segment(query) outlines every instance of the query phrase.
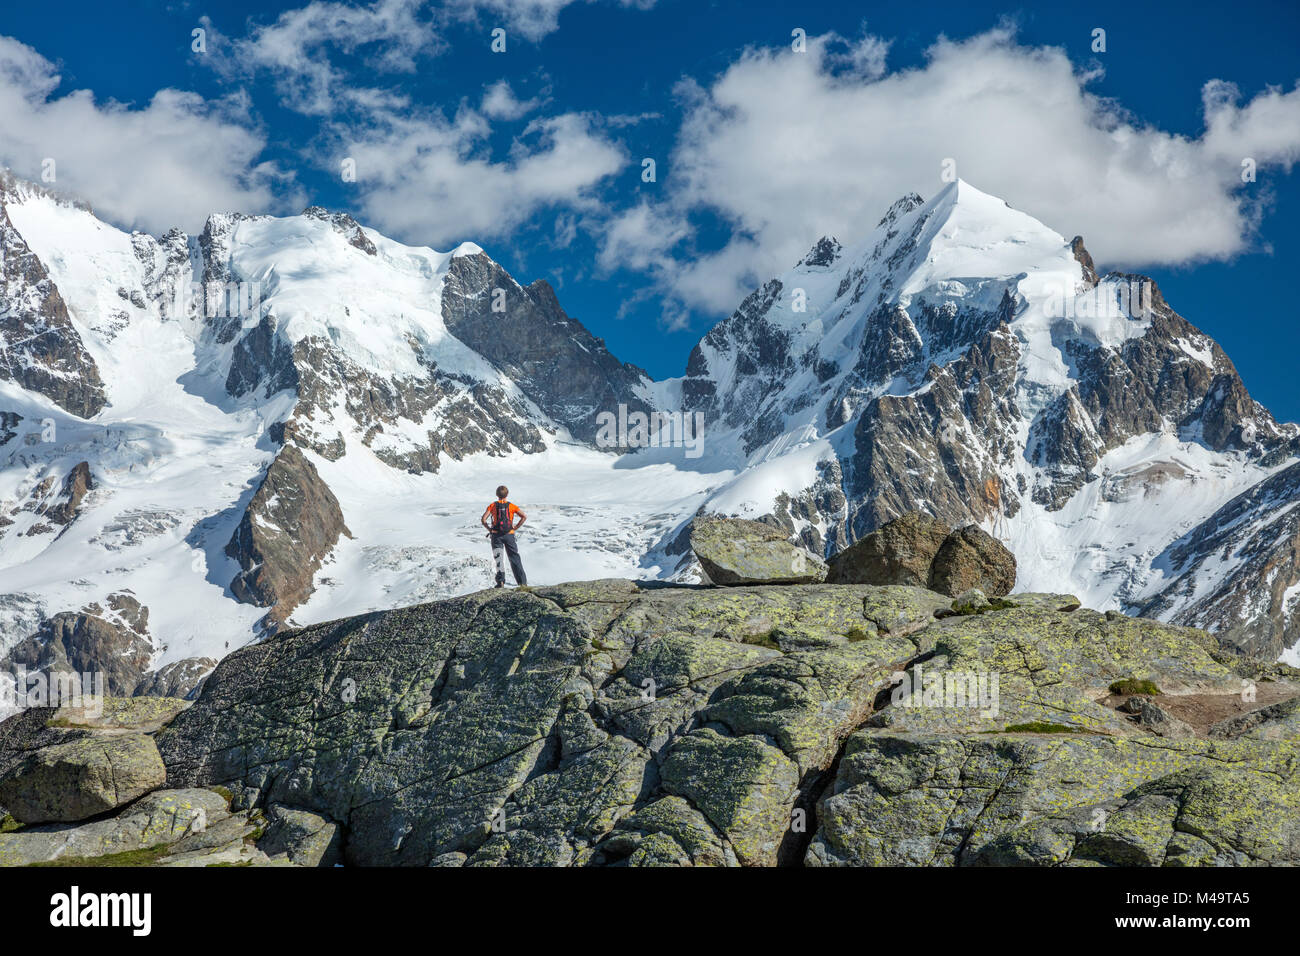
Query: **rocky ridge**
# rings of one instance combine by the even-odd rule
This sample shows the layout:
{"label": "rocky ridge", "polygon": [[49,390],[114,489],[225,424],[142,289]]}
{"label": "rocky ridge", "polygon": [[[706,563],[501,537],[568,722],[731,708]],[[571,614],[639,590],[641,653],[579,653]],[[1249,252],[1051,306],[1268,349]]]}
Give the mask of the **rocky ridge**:
{"label": "rocky ridge", "polygon": [[[41,859],[54,838],[90,857],[156,842],[156,802],[182,800],[226,826],[197,859],[275,863],[265,821],[281,819],[279,862],[326,862],[335,851],[350,865],[1241,865],[1300,863],[1298,671],[1229,655],[1204,631],[1083,609],[1071,595],[1021,593],[976,605],[918,587],[820,584],[699,588],[604,580],[514,591],[492,591],[280,633],[223,659],[191,706],[181,703],[146,730],[166,767],[165,787],[96,821],[22,826],[0,835],[0,860]],[[14,768],[42,762],[105,731],[31,710],[0,725],[0,795],[13,785]],[[193,834],[181,832],[154,862],[195,862]]]}

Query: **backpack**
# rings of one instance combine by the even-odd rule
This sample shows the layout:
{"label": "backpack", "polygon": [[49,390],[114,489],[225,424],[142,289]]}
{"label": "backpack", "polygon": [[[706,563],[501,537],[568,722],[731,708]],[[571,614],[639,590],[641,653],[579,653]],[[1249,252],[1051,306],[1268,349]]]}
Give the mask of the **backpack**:
{"label": "backpack", "polygon": [[510,503],[507,501],[499,501],[492,504],[493,512],[493,516],[491,530],[495,533],[506,533],[510,531],[512,522],[510,511]]}

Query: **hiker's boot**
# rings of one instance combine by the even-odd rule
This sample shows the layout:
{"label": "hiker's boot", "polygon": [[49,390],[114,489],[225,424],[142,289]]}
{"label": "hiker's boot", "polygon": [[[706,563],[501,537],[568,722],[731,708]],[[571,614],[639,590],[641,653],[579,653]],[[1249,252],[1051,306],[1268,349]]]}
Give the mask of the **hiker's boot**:
{"label": "hiker's boot", "polygon": [[499,589],[505,587],[505,580],[504,575],[498,575],[495,580],[495,587]]}

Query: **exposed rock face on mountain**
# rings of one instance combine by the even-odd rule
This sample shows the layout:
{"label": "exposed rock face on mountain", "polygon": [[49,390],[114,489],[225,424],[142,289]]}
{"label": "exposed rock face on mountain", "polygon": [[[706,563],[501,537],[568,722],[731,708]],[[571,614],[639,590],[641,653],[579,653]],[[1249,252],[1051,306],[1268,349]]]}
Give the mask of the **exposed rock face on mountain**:
{"label": "exposed rock face on mountain", "polygon": [[303,211],[303,216],[328,222],[342,235],[347,239],[348,244],[371,256],[377,256],[377,249],[373,242],[368,238],[358,222],[351,216],[346,213],[333,213],[319,206],[311,206]]}
{"label": "exposed rock face on mountain", "polygon": [[[1205,632],[1081,609],[1071,595],[1016,594],[976,615],[952,614],[945,597],[920,588],[823,585],[705,589],[650,587],[612,580],[502,593],[494,591],[292,631],[234,653],[218,666],[196,703],[156,736],[172,788],[227,786],[239,811],[274,806],[301,809],[340,827],[345,861],[361,865],[754,865],[1243,864],[1299,862],[1296,726],[1287,709],[1244,702],[1242,678]],[[1110,688],[1132,684],[1195,728],[1186,740],[1161,736],[1122,710]],[[1300,697],[1299,672],[1268,664],[1260,700]],[[1245,714],[1233,739],[1207,739],[1210,722]],[[1196,826],[1182,823],[1194,805]]]}
{"label": "exposed rock face on mountain", "polygon": [[691,524],[690,545],[710,583],[720,585],[819,583],[826,578],[826,566],[822,560],[799,545],[791,543],[784,532],[770,525],[742,519],[700,517]]}
{"label": "exposed rock face on mountain", "polygon": [[5,206],[13,190],[34,188],[17,182],[0,170],[0,362],[0,378],[44,396],[70,412],[83,417],[93,416],[105,406],[106,398],[98,369],[72,324],[65,304],[47,269],[11,223]]}
{"label": "exposed rock face on mountain", "polygon": [[148,670],[156,650],[148,630],[148,609],[129,593],[110,594],[105,606],[92,604],[77,612],[60,612],[51,616],[36,633],[15,645],[4,658],[7,667],[20,666],[30,671],[46,674],[73,673],[77,675],[103,674],[105,692],[117,695],[131,695]]}
{"label": "exposed rock face on mountain", "polygon": [[94,481],[87,462],[83,461],[74,466],[65,478],[61,488],[59,498],[41,512],[48,520],[59,525],[66,525],[74,519],[87,492],[94,488]]}
{"label": "exposed rock face on mountain", "polygon": [[0,446],[5,444],[18,434],[18,427],[23,417],[15,412],[0,411]]}
{"label": "exposed rock face on mountain", "polygon": [[[87,462],[81,461],[63,473],[61,465],[45,470],[45,474],[25,488],[19,488],[21,498],[15,501],[0,502],[0,531],[11,529],[8,533],[14,536],[33,537],[47,535],[55,538],[78,516],[86,495],[96,487]],[[35,441],[39,443],[39,432],[31,432]]]}
{"label": "exposed rock face on mountain", "polygon": [[[424,363],[419,374],[385,377],[364,369],[323,338],[310,337],[291,346],[278,336],[274,320],[267,316],[235,345],[226,388],[232,396],[259,395],[266,398],[286,389],[298,397],[291,416],[271,427],[272,439],[294,443],[329,460],[339,460],[346,452],[345,434],[353,433],[387,465],[412,473],[438,472],[441,455],[457,461],[481,452],[504,456],[514,450],[532,454],[545,448],[544,438],[519,401],[498,387],[439,371],[434,363]],[[389,432],[401,437],[413,424],[424,430],[419,438],[408,436],[389,441]],[[426,421],[436,409],[438,422]]]}
{"label": "exposed rock face on mountain", "polygon": [[[1274,658],[1300,641],[1300,510],[1293,506],[1300,497],[1300,462],[1272,475],[1227,504],[1174,543],[1162,555],[1172,569],[1172,583],[1141,605],[1142,613],[1157,615],[1185,624],[1212,629],[1222,641],[1250,655]],[[1210,567],[1226,552],[1242,558],[1232,572],[1215,580]]]}
{"label": "exposed rock face on mountain", "polygon": [[196,695],[205,677],[218,664],[215,658],[198,657],[175,661],[147,674],[136,687],[134,692],[135,696],[144,696],[177,699],[188,699]]}
{"label": "exposed rock face on mountain", "polygon": [[486,254],[458,256],[451,261],[442,294],[442,317],[451,333],[503,371],[550,419],[566,427],[578,440],[594,441],[597,415],[626,405],[630,411],[651,411],[640,392],[650,380],[643,370],[619,361],[586,328],[565,313],[550,285],[542,279],[523,287]]}
{"label": "exposed rock face on mountain", "polygon": [[341,535],[349,535],[337,501],[330,489],[322,482],[314,466],[295,445],[286,445],[271,463],[226,550],[244,568],[230,584],[239,601],[270,608],[271,619],[281,622],[311,593],[313,576]]}

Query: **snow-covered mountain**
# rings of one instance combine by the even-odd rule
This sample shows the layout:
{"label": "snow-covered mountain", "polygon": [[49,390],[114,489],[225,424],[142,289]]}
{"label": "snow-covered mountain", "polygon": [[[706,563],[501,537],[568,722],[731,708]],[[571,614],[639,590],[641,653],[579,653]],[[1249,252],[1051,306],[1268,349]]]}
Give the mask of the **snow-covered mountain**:
{"label": "snow-covered mountain", "polygon": [[[301,624],[473,590],[490,583],[489,552],[477,519],[499,482],[530,514],[520,545],[533,583],[615,575],[690,578],[695,572],[681,532],[698,509],[770,518],[829,554],[902,511],[922,507],[949,521],[976,521],[1007,541],[1020,558],[1021,588],[1074,589],[1093,606],[1122,605],[1212,628],[1241,649],[1276,657],[1300,640],[1299,428],[1280,425],[1248,395],[1226,355],[1136,276],[1097,277],[1084,247],[961,182],[926,202],[909,195],[852,247],[824,238],[789,273],[765,283],[694,348],[685,377],[659,382],[617,359],[563,308],[545,281],[522,286],[472,243],[446,253],[396,243],[342,215],[314,208],[289,218],[212,215],[200,236],[126,234],[97,219],[88,208],[6,175],[0,182],[0,651],[4,663],[105,670],[119,692],[183,692],[225,652],[286,621]],[[636,419],[658,411],[705,422],[702,446],[645,445]],[[629,423],[619,447],[609,448],[609,420]]]}
{"label": "snow-covered mountain", "polygon": [[901,512],[920,508],[952,523],[977,522],[1007,542],[1020,560],[1019,588],[1053,590],[1068,586],[1093,607],[1124,606],[1213,630],[1239,650],[1276,658],[1300,639],[1300,427],[1279,424],[1249,394],[1224,350],[1170,308],[1153,281],[1133,274],[1098,275],[1080,237],[1071,240],[959,180],[925,203],[915,194],[897,201],[872,233],[849,248],[824,237],[793,270],[764,284],[698,344],[681,387],[687,403],[727,429],[749,464],[735,483],[709,504],[726,509],[775,500],[775,514],[812,546],[833,552]]}

